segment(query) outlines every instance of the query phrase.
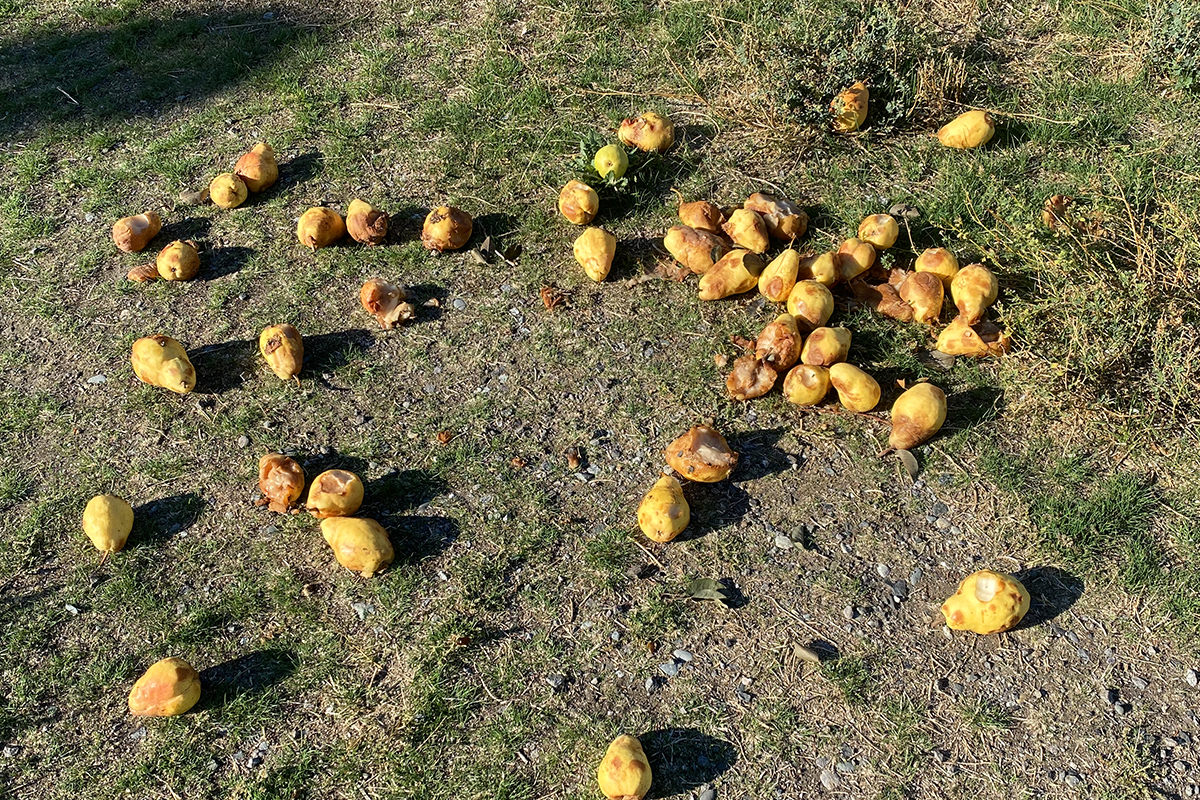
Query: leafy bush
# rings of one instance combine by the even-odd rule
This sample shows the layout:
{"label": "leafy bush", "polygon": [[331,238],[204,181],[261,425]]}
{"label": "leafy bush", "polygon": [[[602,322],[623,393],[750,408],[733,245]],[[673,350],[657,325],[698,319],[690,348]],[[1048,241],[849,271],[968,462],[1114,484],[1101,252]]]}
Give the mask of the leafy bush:
{"label": "leafy bush", "polygon": [[1200,87],[1200,6],[1192,0],[1160,0],[1151,4],[1148,10],[1150,36],[1144,62],[1148,71],[1167,78],[1185,91],[1197,91]]}

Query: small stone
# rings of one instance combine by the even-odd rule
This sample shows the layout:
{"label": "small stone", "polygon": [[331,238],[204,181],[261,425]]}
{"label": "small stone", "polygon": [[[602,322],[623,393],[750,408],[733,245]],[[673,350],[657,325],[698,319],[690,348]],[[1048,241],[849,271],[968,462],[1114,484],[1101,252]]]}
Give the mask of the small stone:
{"label": "small stone", "polygon": [[703,790],[699,795],[697,800],[715,800],[716,794],[715,790],[710,787]]}
{"label": "small stone", "polygon": [[466,301],[461,298],[455,298],[452,302],[453,308],[460,311],[465,310],[467,306]]}
{"label": "small stone", "polygon": [[1113,706],[1114,712],[1119,716],[1123,716],[1129,713],[1132,709],[1131,704],[1125,703],[1118,703]]}
{"label": "small stone", "polygon": [[679,661],[685,663],[693,662],[693,654],[686,650],[682,649],[677,649],[673,651],[673,657]]}
{"label": "small stone", "polygon": [[938,530],[947,531],[951,526],[950,520],[945,517],[938,517],[935,521],[935,526]]}
{"label": "small stone", "polygon": [[915,585],[919,583],[923,577],[923,570],[919,567],[913,569],[909,576],[908,580],[910,585]]}
{"label": "small stone", "polygon": [[69,613],[74,616],[76,616],[80,613],[78,608],[70,603],[64,605],[64,609]]}
{"label": "small stone", "polygon": [[237,440],[237,446],[240,448],[245,448],[249,446],[250,442],[249,436],[243,435],[239,436]]}
{"label": "small stone", "polygon": [[1188,685],[1194,688],[1200,684],[1200,676],[1195,669],[1188,669],[1185,675],[1185,680]]}
{"label": "small stone", "polygon": [[936,516],[946,516],[949,512],[949,508],[943,501],[936,501],[932,507],[932,513]]}
{"label": "small stone", "polygon": [[790,537],[780,534],[775,537],[774,542],[776,548],[783,550],[789,550],[794,547],[794,543]]}
{"label": "small stone", "polygon": [[850,774],[854,772],[856,768],[856,764],[851,761],[842,761],[837,763],[836,768],[837,771],[842,774]]}
{"label": "small stone", "polygon": [[138,728],[128,735],[128,739],[135,741],[140,741],[145,739],[147,735],[147,730],[144,726]]}
{"label": "small stone", "polygon": [[1130,678],[1130,682],[1137,690],[1145,690],[1149,687],[1149,682],[1139,676],[1133,676]]}
{"label": "small stone", "polygon": [[84,221],[89,223],[95,221],[95,215],[91,212],[86,212],[84,215]]}
{"label": "small stone", "polygon": [[1117,689],[1111,688],[1105,692],[1106,701],[1110,704],[1116,704],[1119,698],[1119,693]]}
{"label": "small stone", "polygon": [[93,385],[97,385],[105,383],[107,381],[107,377],[102,374],[97,374],[87,379],[87,383]]}
{"label": "small stone", "polygon": [[812,663],[820,663],[821,659],[819,654],[810,648],[799,645],[794,645],[794,651],[795,655],[802,660]]}
{"label": "small stone", "polygon": [[935,760],[941,763],[945,763],[950,759],[950,752],[940,749],[935,749],[933,753]]}
{"label": "small stone", "polygon": [[890,568],[887,564],[879,563],[876,567],[876,571],[878,575],[882,578],[887,579],[890,575]]}
{"label": "small stone", "polygon": [[853,606],[846,606],[842,612],[843,617],[848,621],[851,621],[855,619],[857,615],[857,613]]}
{"label": "small stone", "polygon": [[1078,775],[1074,773],[1067,773],[1064,778],[1067,785],[1073,788],[1077,788],[1083,784],[1082,778]]}
{"label": "small stone", "polygon": [[831,791],[835,790],[838,786],[839,782],[834,772],[825,768],[820,774],[820,781],[826,790]]}
{"label": "small stone", "polygon": [[365,620],[365,618],[373,609],[370,604],[359,602],[350,604],[352,608],[360,620],[361,621]]}
{"label": "small stone", "polygon": [[903,600],[907,598],[909,591],[908,582],[902,579],[895,582],[892,587],[893,596],[898,600]]}
{"label": "small stone", "polygon": [[1182,774],[1186,773],[1188,770],[1188,764],[1181,760],[1177,760],[1173,762],[1172,767],[1175,772]]}
{"label": "small stone", "polygon": [[247,761],[247,767],[251,769],[257,768],[259,766],[263,763],[263,758],[259,755],[255,755],[250,757]]}
{"label": "small stone", "polygon": [[546,676],[547,683],[556,691],[562,688],[566,682],[566,676],[559,674],[553,673]]}
{"label": "small stone", "polygon": [[621,632],[617,630],[613,630],[610,635],[611,642],[619,642],[621,638]]}
{"label": "small stone", "polygon": [[645,681],[645,689],[648,695],[652,695],[658,688],[658,681],[653,677],[648,677]]}
{"label": "small stone", "polygon": [[678,675],[680,667],[675,661],[668,661],[660,664],[658,668],[665,675],[670,678]]}

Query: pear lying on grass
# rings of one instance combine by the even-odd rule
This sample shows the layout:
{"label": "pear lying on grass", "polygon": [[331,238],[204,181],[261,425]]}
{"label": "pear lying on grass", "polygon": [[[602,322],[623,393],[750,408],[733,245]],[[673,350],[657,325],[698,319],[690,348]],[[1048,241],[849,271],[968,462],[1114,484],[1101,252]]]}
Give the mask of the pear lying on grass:
{"label": "pear lying on grass", "polygon": [[293,459],[277,453],[267,453],[260,459],[258,467],[259,475],[259,488],[264,497],[263,503],[267,504],[271,511],[286,513],[299,499],[303,492],[305,481],[305,474],[300,464]]}
{"label": "pear lying on grass", "polygon": [[839,132],[848,133],[857,130],[865,121],[868,113],[869,97],[869,92],[864,82],[859,81],[835,96],[831,103],[831,111],[833,115],[833,129]]}
{"label": "pear lying on grass", "polygon": [[893,246],[898,238],[899,230],[897,221],[890,214],[874,214],[863,219],[859,226],[857,238],[870,244],[877,250],[884,250]]}
{"label": "pear lying on grass", "polygon": [[240,206],[248,198],[248,188],[241,178],[233,173],[222,173],[215,177],[209,185],[209,196],[216,205],[224,209],[231,209]]}
{"label": "pear lying on grass", "polygon": [[775,368],[763,360],[751,355],[736,358],[731,372],[727,379],[727,389],[731,397],[736,400],[746,400],[760,397],[768,393],[774,385],[778,374]]}
{"label": "pear lying on grass", "polygon": [[611,234],[598,227],[589,227],[574,241],[573,250],[575,258],[589,278],[596,282],[603,282],[610,271],[616,250],[616,238]]}
{"label": "pear lying on grass", "polygon": [[321,535],[333,551],[338,563],[368,579],[393,561],[394,549],[384,528],[374,520],[365,518],[345,517],[331,517],[321,520]]}
{"label": "pear lying on grass", "polygon": [[945,394],[940,388],[929,383],[918,383],[902,393],[893,404],[891,411],[891,433],[889,439],[889,447],[906,450],[928,441],[938,432],[944,423],[947,415],[947,402]]}
{"label": "pear lying on grass", "polygon": [[313,250],[331,245],[342,238],[346,233],[345,222],[339,213],[326,207],[314,207],[305,211],[300,217],[297,224],[297,237],[302,245]]}
{"label": "pear lying on grass", "polygon": [[577,225],[586,225],[594,219],[599,209],[599,198],[594,189],[587,184],[577,180],[571,180],[561,189],[558,201],[558,208],[561,214],[570,222]]}
{"label": "pear lying on grass", "polygon": [[363,308],[376,319],[384,330],[394,329],[404,322],[410,321],[416,318],[416,308],[409,293],[403,288],[377,278],[371,278],[364,283],[360,290],[359,299]]}
{"label": "pear lying on grass", "polygon": [[724,238],[710,231],[692,228],[682,224],[670,228],[664,236],[664,246],[676,261],[694,273],[702,275],[712,269],[713,265],[729,252],[730,246]]}
{"label": "pear lying on grass", "polygon": [[801,364],[791,369],[786,375],[782,391],[789,401],[800,406],[812,406],[821,402],[829,392],[830,384],[829,370],[821,366]]}
{"label": "pear lying on grass", "polygon": [[156,259],[155,266],[158,276],[166,280],[175,281],[190,280],[198,274],[200,263],[198,251],[194,243],[190,241],[175,241],[163,248],[159,253]]}
{"label": "pear lying on grass", "polygon": [[598,768],[597,777],[600,789],[608,800],[642,800],[650,790],[652,779],[652,773],[650,765],[639,740],[629,735],[618,736],[608,747]]}
{"label": "pear lying on grass", "polygon": [[181,343],[174,339],[163,335],[154,335],[137,339],[132,346],[131,361],[135,375],[143,382],[181,394],[186,394],[194,389],[196,381],[196,373]]}
{"label": "pear lying on grass", "polygon": [[366,202],[356,198],[348,205],[345,221],[347,232],[355,241],[365,245],[372,246],[380,244],[386,239],[389,227],[389,217],[386,213]]}
{"label": "pear lying on grass", "polygon": [[106,553],[117,552],[124,548],[133,525],[134,513],[129,503],[117,496],[106,494],[91,498],[85,508],[82,519],[82,526],[86,536],[97,549]]}
{"label": "pear lying on grass", "polygon": [[360,507],[364,496],[363,483],[357,475],[347,470],[332,469],[321,473],[313,481],[310,487],[306,505],[308,511],[314,516],[321,519],[353,515]]}
{"label": "pear lying on grass", "polygon": [[662,476],[647,493],[639,505],[637,515],[639,527],[646,536],[654,541],[664,543],[673,540],[686,528],[690,520],[690,510],[678,480],[672,476]]}
{"label": "pear lying on grass", "polygon": [[769,248],[769,235],[767,225],[763,217],[754,211],[744,208],[734,210],[722,227],[723,231],[736,245],[756,254],[763,254]]}
{"label": "pear lying on grass", "polygon": [[260,353],[274,374],[282,380],[290,380],[298,376],[302,368],[304,349],[302,337],[296,327],[286,324],[268,326],[262,331],[259,338]]}
{"label": "pear lying on grass", "polygon": [[618,139],[624,144],[648,152],[665,152],[674,144],[674,123],[667,117],[656,112],[647,112],[637,117],[623,120],[618,130]]}
{"label": "pear lying on grass", "polygon": [[245,185],[250,192],[259,193],[272,185],[277,181],[279,174],[278,165],[274,150],[266,143],[258,142],[252,150],[242,155],[235,164],[234,173]]}
{"label": "pear lying on grass", "polygon": [[136,681],[128,697],[128,706],[132,715],[166,717],[180,715],[192,708],[200,698],[201,685],[199,674],[190,664],[180,658],[166,658],[155,663]]}
{"label": "pear lying on grass", "polygon": [[112,231],[113,241],[120,250],[130,253],[139,252],[144,249],[152,238],[161,230],[162,222],[158,214],[154,212],[148,212],[143,214],[121,218],[114,225]]}
{"label": "pear lying on grass", "polygon": [[473,219],[468,213],[452,206],[442,206],[432,210],[426,217],[422,227],[421,240],[426,249],[437,251],[457,250],[463,247],[470,240],[473,230]]}
{"label": "pear lying on grass", "polygon": [[960,149],[971,149],[979,147],[991,140],[995,132],[995,121],[991,114],[982,110],[971,110],[957,117],[939,130],[937,134],[938,139],[944,146]]}
{"label": "pear lying on grass", "polygon": [[764,265],[761,257],[744,249],[734,249],[723,256],[700,278],[698,296],[700,300],[715,300],[746,292],[756,287]]}
{"label": "pear lying on grass", "polygon": [[707,425],[700,425],[692,428],[669,444],[664,454],[668,464],[685,479],[711,484],[726,479],[738,462],[738,454],[733,452],[725,438],[715,429]]}
{"label": "pear lying on grass", "polygon": [[851,364],[840,362],[829,367],[830,382],[837,391],[839,401],[843,407],[850,411],[865,412],[872,410],[878,404],[881,394],[881,389],[877,381],[863,370]]}
{"label": "pear lying on grass", "polygon": [[1030,596],[1023,584],[1013,576],[988,570],[982,570],[973,573],[965,578],[954,595],[947,599],[941,607],[947,626],[954,630],[964,630],[984,635],[1006,631],[1016,626],[1029,610]]}

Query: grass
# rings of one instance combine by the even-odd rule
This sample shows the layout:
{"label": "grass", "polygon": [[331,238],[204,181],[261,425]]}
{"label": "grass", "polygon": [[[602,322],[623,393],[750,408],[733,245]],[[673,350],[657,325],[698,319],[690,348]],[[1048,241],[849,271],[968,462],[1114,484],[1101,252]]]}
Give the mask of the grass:
{"label": "grass", "polygon": [[[625,730],[648,735],[659,797],[819,792],[812,754],[850,746],[871,760],[843,788],[869,796],[944,796],[929,751],[963,723],[999,748],[1024,730],[1026,712],[922,701],[931,670],[1010,676],[980,659],[1038,645],[1044,625],[979,645],[943,641],[924,617],[975,562],[1060,565],[1088,583],[1075,611],[1185,661],[1200,602],[1195,331],[1200,256],[1194,11],[1184,2],[1055,3],[1034,9],[918,1],[887,6],[840,0],[605,5],[559,0],[535,7],[494,0],[470,7],[248,5],[235,12],[196,2],[158,10],[139,0],[0,3],[3,155],[0,165],[0,372],[0,598],[8,625],[0,654],[0,737],[18,753],[0,763],[0,784],[13,795],[235,797],[594,797],[593,765],[606,740]],[[751,299],[697,305],[693,283],[646,281],[677,200],[671,191],[726,203],[758,190],[793,196],[812,214],[806,248],[829,249],[867,215],[905,201],[921,210],[883,261],[901,265],[935,244],[995,267],[1003,289],[996,313],[1018,346],[1004,361],[931,363],[926,330],[839,306],[859,359],[893,397],[894,380],[934,379],[952,398],[947,430],[921,453],[924,480],[951,504],[960,535],[931,533],[926,503],[879,453],[883,430],[868,418],[798,413],[778,399],[731,404],[712,357],[774,316]],[[294,453],[310,474],[341,465],[367,481],[368,507],[394,534],[398,563],[370,583],[335,568],[309,519],[269,515],[251,505],[256,459],[268,449]],[[663,110],[680,122],[680,142],[666,157],[634,157],[625,183],[601,187],[604,226],[623,242],[611,281],[597,287],[579,276],[552,199],[626,115]],[[694,493],[692,534],[667,547],[634,543],[633,511],[671,437],[701,419],[738,437],[743,461],[733,481]],[[203,248],[206,273],[190,284],[131,287],[120,276],[146,256],[118,256],[106,240],[110,220],[151,207]],[[131,720],[122,695],[150,660],[170,653],[209,671],[206,707],[174,721]],[[318,202],[342,208],[357,195],[393,212],[393,243],[302,253],[291,235],[297,215]],[[175,205],[260,138],[284,155],[281,184],[232,213]],[[446,201],[471,211],[482,236],[524,250],[514,265],[427,254],[414,237],[425,209]],[[133,339],[159,330],[185,341],[202,377],[197,394],[179,399],[135,383],[126,358]],[[101,563],[81,542],[76,518],[88,496],[112,490],[140,510],[130,549]],[[420,323],[385,336],[355,309],[355,291],[372,274],[417,287]],[[272,380],[253,347],[260,328],[284,320],[305,332],[308,366],[298,386]],[[944,151],[927,135],[959,110],[990,107],[1002,121],[995,143],[974,153]],[[1004,760],[1005,788],[973,762],[958,765],[984,798],[1044,784],[1052,756],[1032,748],[1020,763]],[[830,95],[860,78],[871,83],[871,119],[860,135],[835,137],[823,124]],[[1121,737],[1101,734],[1088,754],[1097,780],[1135,787],[1152,779]],[[1083,693],[1067,692],[1042,740],[1069,751],[1087,722]],[[798,639],[827,638],[844,655],[807,674],[781,658]],[[1080,228],[1055,236],[1038,221],[1046,196],[1071,194]],[[695,575],[738,586],[732,610],[680,597]],[[907,603],[884,618],[890,592],[875,569],[891,561],[894,579],[923,567]],[[650,695],[643,682],[678,647],[696,656]],[[767,526],[810,529],[804,547],[779,551]],[[536,292],[551,283],[570,297],[565,310],[544,312]],[[578,446],[598,473],[584,483],[564,461]],[[1091,649],[1127,652],[1117,633]],[[270,745],[261,765],[246,766],[261,740]],[[1042,679],[1086,680],[1063,666]],[[1146,730],[1183,723],[1171,710]],[[876,609],[843,620],[846,603]]]}

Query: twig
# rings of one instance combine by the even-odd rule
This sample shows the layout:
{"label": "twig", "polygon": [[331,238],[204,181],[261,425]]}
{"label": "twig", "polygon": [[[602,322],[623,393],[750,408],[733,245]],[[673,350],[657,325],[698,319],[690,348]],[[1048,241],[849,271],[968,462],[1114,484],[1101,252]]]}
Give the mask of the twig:
{"label": "twig", "polygon": [[69,100],[76,105],[80,107],[80,103],[70,94],[60,87],[56,87],[57,90],[65,96]]}
{"label": "twig", "polygon": [[636,539],[630,539],[640,549],[663,570],[665,571],[666,567],[655,555],[646,548]]}

